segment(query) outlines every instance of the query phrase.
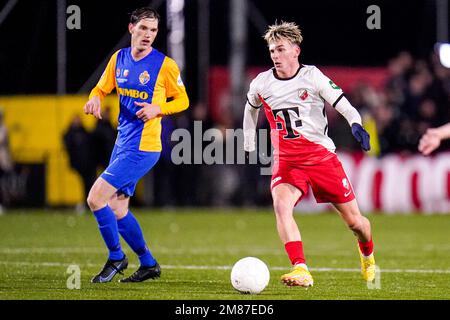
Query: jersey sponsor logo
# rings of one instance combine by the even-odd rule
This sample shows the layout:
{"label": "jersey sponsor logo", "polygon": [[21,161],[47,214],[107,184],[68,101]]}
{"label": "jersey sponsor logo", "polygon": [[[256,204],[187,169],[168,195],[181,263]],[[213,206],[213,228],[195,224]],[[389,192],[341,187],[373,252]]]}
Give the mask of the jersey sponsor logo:
{"label": "jersey sponsor logo", "polygon": [[127,69],[126,68],[123,72],[123,76],[126,77],[128,77],[129,73],[129,70]]}
{"label": "jersey sponsor logo", "polygon": [[139,76],[139,80],[142,85],[144,85],[148,83],[150,79],[150,75],[149,75],[148,71],[144,70],[146,71],[142,72]]}
{"label": "jersey sponsor logo", "polygon": [[121,72],[120,68],[117,68],[116,71],[116,77],[119,77]]}
{"label": "jersey sponsor logo", "polygon": [[[287,134],[282,138],[287,139],[295,139],[301,136],[295,132],[292,127],[291,118],[289,111],[293,111],[298,118],[300,116],[300,112],[298,107],[289,107],[291,108],[276,109],[272,109],[272,113],[277,126],[277,130],[283,130],[283,123]],[[297,119],[294,124],[296,128],[302,126],[302,121],[299,119]],[[276,121],[280,117],[282,121]]]}
{"label": "jersey sponsor logo", "polygon": [[344,197],[347,197],[351,194],[351,190],[349,191],[345,193],[344,192]]}
{"label": "jersey sponsor logo", "polygon": [[308,98],[308,94],[307,90],[304,90],[300,89],[299,92],[299,96],[301,100],[304,100]]}
{"label": "jersey sponsor logo", "polygon": [[342,89],[341,88],[335,84],[332,80],[329,80],[329,83],[332,88],[338,90]]}
{"label": "jersey sponsor logo", "polygon": [[119,86],[118,91],[118,93],[123,96],[126,96],[134,98],[139,98],[144,100],[148,99],[149,96],[147,92],[145,91],[139,91],[134,89],[120,88]]}

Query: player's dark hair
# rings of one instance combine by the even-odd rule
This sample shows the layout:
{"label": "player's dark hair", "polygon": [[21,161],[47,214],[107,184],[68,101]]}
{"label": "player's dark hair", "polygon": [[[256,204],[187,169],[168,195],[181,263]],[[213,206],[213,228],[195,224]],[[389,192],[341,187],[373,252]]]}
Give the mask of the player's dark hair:
{"label": "player's dark hair", "polygon": [[158,20],[158,24],[160,20],[160,17],[156,10],[153,9],[149,7],[142,7],[133,11],[130,16],[130,23],[134,25],[138,23],[141,20],[146,18]]}

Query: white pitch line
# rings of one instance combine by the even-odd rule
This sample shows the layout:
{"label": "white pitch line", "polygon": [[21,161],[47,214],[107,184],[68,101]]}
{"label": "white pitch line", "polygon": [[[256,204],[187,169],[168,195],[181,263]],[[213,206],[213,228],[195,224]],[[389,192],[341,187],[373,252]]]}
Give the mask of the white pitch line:
{"label": "white pitch line", "polygon": [[[82,254],[106,254],[106,249],[95,247],[56,247],[52,248],[46,247],[40,247],[30,248],[24,247],[22,248],[0,248],[0,254],[9,255],[32,254],[62,254],[62,255],[79,253]],[[221,249],[224,254],[249,256],[252,255],[263,255],[284,256],[285,254],[282,250],[261,248],[252,248],[251,253],[245,248],[229,247]],[[217,253],[217,250],[202,248],[175,249],[163,247],[153,247],[151,251],[163,254],[180,255],[204,255],[213,253]],[[341,252],[339,256],[357,256],[357,253],[346,252]]]}
{"label": "white pitch line", "polygon": [[[161,265],[161,269],[168,269],[203,270],[231,270],[232,266],[216,266],[194,265]],[[77,263],[44,262],[35,262],[37,263],[28,262],[0,261],[0,265],[32,266],[53,267],[66,267]],[[450,270],[440,269],[379,269],[385,273],[427,273],[450,274]],[[360,272],[360,269],[356,268],[308,268],[313,272]],[[286,267],[275,266],[268,268],[272,270],[286,270],[290,268]],[[85,263],[79,265],[89,267],[96,267],[101,264]],[[129,268],[136,268],[139,266],[135,264],[129,264]]]}
{"label": "white pitch line", "polygon": [[[56,254],[79,253],[106,253],[105,249],[96,247],[56,247],[52,248],[46,247],[40,247],[30,248],[25,247],[21,248],[0,248],[0,254],[26,254],[30,253],[43,254]],[[173,249],[164,247],[155,247],[151,250],[159,253],[182,254],[209,254],[213,252],[218,252],[216,250],[201,248]],[[253,254],[283,254],[282,250],[270,249],[259,248],[255,248],[251,251],[256,253]],[[231,248],[229,247],[222,250],[226,253],[236,253],[247,252],[247,249],[239,248]]]}
{"label": "white pitch line", "polygon": [[95,253],[106,252],[98,248],[78,248],[62,247],[58,247],[52,248],[44,247],[42,248],[0,248],[0,254],[56,254],[79,253]]}

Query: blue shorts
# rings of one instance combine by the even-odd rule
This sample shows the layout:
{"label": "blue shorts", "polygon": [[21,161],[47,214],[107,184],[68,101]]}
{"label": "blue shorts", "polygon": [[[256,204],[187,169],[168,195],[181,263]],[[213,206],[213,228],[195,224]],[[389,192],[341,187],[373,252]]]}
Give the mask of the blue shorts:
{"label": "blue shorts", "polygon": [[117,189],[119,194],[124,194],[129,197],[133,196],[137,183],[157,162],[160,156],[160,152],[149,152],[139,151],[121,150],[116,146],[115,146],[112,153],[108,167],[105,170],[101,175],[101,177]]}

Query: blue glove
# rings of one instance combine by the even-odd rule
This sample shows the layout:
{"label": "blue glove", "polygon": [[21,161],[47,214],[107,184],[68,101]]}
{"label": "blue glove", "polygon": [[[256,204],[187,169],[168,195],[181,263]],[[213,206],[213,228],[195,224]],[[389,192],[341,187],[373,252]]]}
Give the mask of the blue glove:
{"label": "blue glove", "polygon": [[352,133],[356,140],[360,143],[361,147],[364,151],[369,151],[370,149],[370,137],[366,130],[359,124],[357,123],[353,123],[351,129],[352,129]]}

